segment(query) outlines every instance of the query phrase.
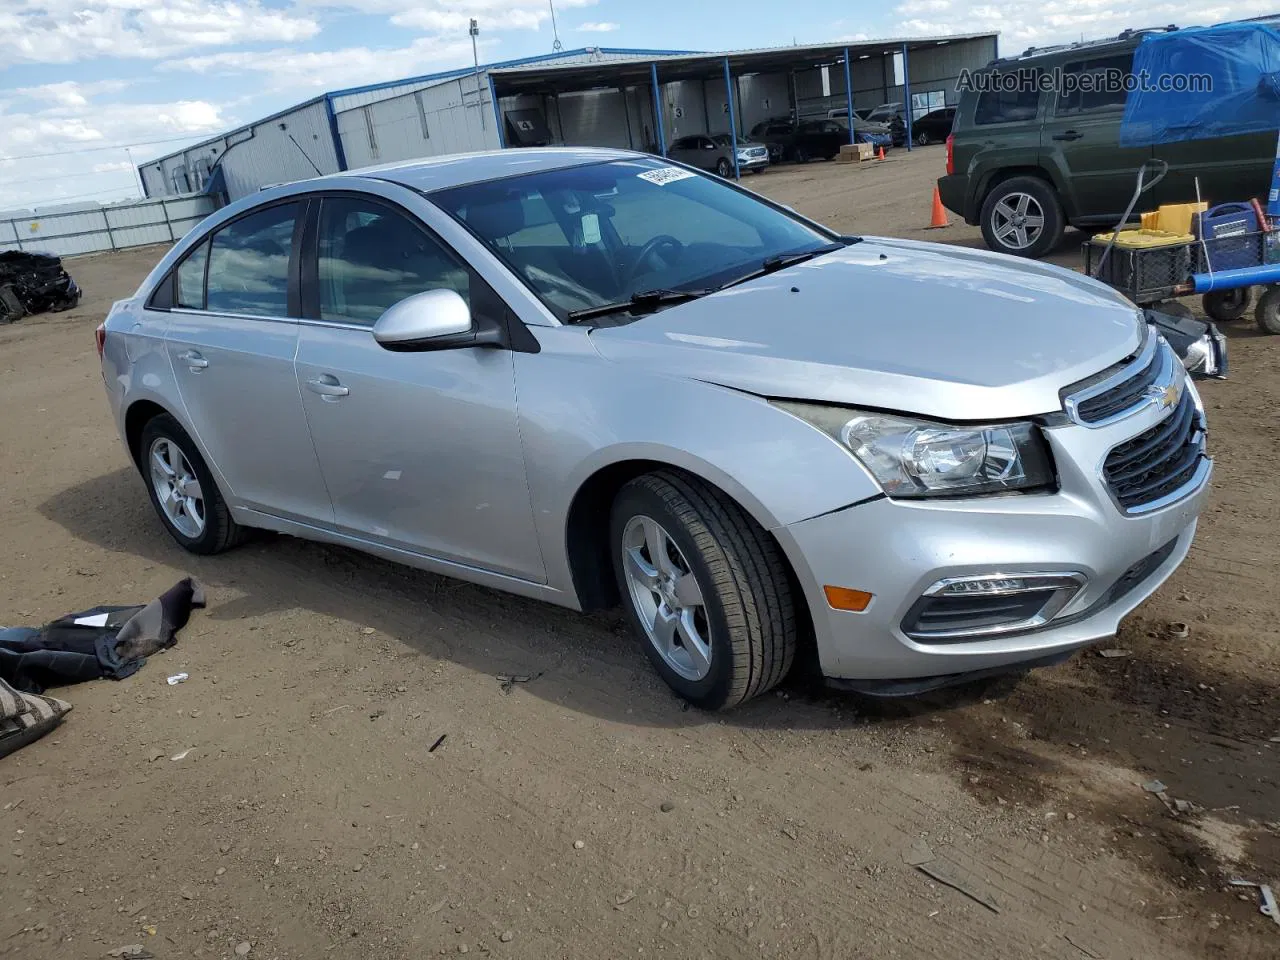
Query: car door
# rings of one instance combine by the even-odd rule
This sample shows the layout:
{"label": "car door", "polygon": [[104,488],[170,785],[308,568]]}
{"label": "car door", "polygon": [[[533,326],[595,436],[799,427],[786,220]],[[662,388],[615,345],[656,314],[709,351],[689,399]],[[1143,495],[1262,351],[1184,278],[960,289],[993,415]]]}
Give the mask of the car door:
{"label": "car door", "polygon": [[1049,112],[1041,129],[1040,151],[1043,164],[1055,170],[1064,188],[1064,204],[1071,219],[1114,222],[1124,211],[1132,195],[1139,167],[1153,155],[1150,147],[1120,147],[1119,135],[1126,94],[1122,83],[1115,82],[1131,73],[1133,55],[1131,51],[1066,61],[1062,65],[1062,90],[1050,100]]}
{"label": "car door", "polygon": [[506,306],[483,280],[409,213],[383,200],[360,194],[324,195],[316,212],[315,245],[309,244],[303,269],[304,311],[296,365],[298,386],[339,531],[400,549],[541,582],[546,579],[535,532],[518,426],[512,353],[499,347],[475,347],[395,353],[377,344],[371,329],[386,308],[414,294],[437,287],[455,290],[468,302],[474,317],[486,312],[505,317]]}
{"label": "car door", "polygon": [[679,162],[691,165],[697,165],[698,155],[696,148],[696,137],[682,137],[673,142],[667,152],[668,157]]}
{"label": "car door", "polygon": [[177,268],[177,287],[165,338],[166,348],[190,429],[229,486],[228,495],[257,510],[295,520],[330,522],[332,514],[292,369],[298,341],[298,296],[296,264],[305,203],[289,201],[252,211],[215,230],[211,238],[192,250]]}
{"label": "car door", "polygon": [[1154,155],[1170,165],[1165,177],[1154,189],[1155,202],[1143,205],[1150,209],[1161,203],[1182,203],[1195,201],[1198,196],[1211,206],[1226,202],[1244,202],[1254,198],[1266,201],[1276,154],[1277,132],[1266,132],[1218,138],[1155,144]]}

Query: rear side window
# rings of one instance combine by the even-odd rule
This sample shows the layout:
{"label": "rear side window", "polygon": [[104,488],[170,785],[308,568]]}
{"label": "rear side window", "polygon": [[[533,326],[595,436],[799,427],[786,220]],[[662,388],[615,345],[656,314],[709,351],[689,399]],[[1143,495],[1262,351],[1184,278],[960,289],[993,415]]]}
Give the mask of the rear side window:
{"label": "rear side window", "polygon": [[205,272],[208,256],[209,244],[207,240],[190,253],[177,269],[176,306],[199,310],[204,309],[205,286]]}
{"label": "rear side window", "polygon": [[207,277],[206,309],[211,312],[284,318],[288,315],[288,279],[293,236],[298,210],[298,204],[290,203],[268,208],[238,219],[215,233],[211,241]]}
{"label": "rear side window", "polygon": [[1062,116],[1123,110],[1126,98],[1123,78],[1132,71],[1133,55],[1131,51],[1120,55],[1083,61],[1069,62],[1063,66],[1063,90],[1057,101],[1056,116]]}
{"label": "rear side window", "polygon": [[1000,80],[992,80],[995,87],[980,94],[975,108],[974,123],[980,125],[1034,120],[1037,115],[1040,96],[1039,78],[1042,72],[1038,71],[1020,71],[1006,75]]}

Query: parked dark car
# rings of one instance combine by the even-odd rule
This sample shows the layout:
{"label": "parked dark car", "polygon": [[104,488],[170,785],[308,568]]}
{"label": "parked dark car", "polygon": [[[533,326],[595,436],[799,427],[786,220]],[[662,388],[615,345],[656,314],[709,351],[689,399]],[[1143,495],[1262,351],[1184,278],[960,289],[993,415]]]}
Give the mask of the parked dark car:
{"label": "parked dark car", "polygon": [[931,111],[912,121],[911,134],[915,143],[922,146],[937,143],[942,143],[951,132],[956,112],[956,107],[946,107]]}
{"label": "parked dark car", "polygon": [[[1269,133],[1121,148],[1118,137],[1127,94],[1109,91],[1104,84],[1077,83],[1060,93],[1027,83],[1006,91],[1000,83],[993,92],[962,92],[948,149],[947,174],[937,181],[943,204],[970,224],[980,225],[987,245],[997,252],[1034,257],[1045,255],[1059,242],[1067,223],[1090,232],[1116,225],[1133,195],[1138,170],[1146,160],[1157,159],[1168,163],[1168,174],[1143,196],[1138,210],[1196,200],[1196,178],[1202,199],[1214,204],[1267,195],[1277,135]],[[986,70],[1032,78],[1059,69],[1063,75],[1106,75],[1109,70],[1131,74],[1134,51],[1146,31],[1126,31],[1116,37],[994,61]]]}
{"label": "parked dark car", "polygon": [[751,139],[768,145],[770,161],[792,160],[803,163],[813,159],[831,159],[838,155],[841,146],[849,141],[848,128],[830,119],[803,120],[798,123],[786,118],[768,120],[756,125],[750,132]]}

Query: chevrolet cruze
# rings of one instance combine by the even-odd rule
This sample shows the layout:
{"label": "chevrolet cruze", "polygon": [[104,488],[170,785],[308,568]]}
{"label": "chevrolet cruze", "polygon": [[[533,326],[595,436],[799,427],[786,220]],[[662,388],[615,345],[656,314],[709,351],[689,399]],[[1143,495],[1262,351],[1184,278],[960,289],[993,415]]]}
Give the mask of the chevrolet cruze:
{"label": "chevrolet cruze", "polygon": [[1063,269],[965,249],[838,234],[731,183],[658,158],[608,150],[544,149],[430,159],[274,187],[219,211],[171,249],[132,298],[116,303],[98,333],[104,380],[120,432],[165,528],[185,549],[209,555],[232,546],[252,527],[340,544],[426,569],[581,610],[622,603],[653,666],[680,696],[706,709],[731,706],[777,685],[808,641],[832,684],[871,693],[906,694],[984,674],[1053,662],[1104,636],[1172,572],[1188,552],[1212,471],[1199,396],[1172,350],[1132,304],[1104,286]]}

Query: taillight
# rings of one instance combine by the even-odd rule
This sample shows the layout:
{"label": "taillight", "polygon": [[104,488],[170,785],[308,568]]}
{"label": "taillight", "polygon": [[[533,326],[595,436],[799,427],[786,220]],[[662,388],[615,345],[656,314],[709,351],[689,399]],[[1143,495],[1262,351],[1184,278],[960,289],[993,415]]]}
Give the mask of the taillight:
{"label": "taillight", "polygon": [[946,141],[946,173],[953,176],[955,172],[954,157],[954,134],[948,134]]}
{"label": "taillight", "polygon": [[104,351],[106,331],[105,322],[98,325],[95,331],[95,340],[97,353],[100,360],[102,359]]}

